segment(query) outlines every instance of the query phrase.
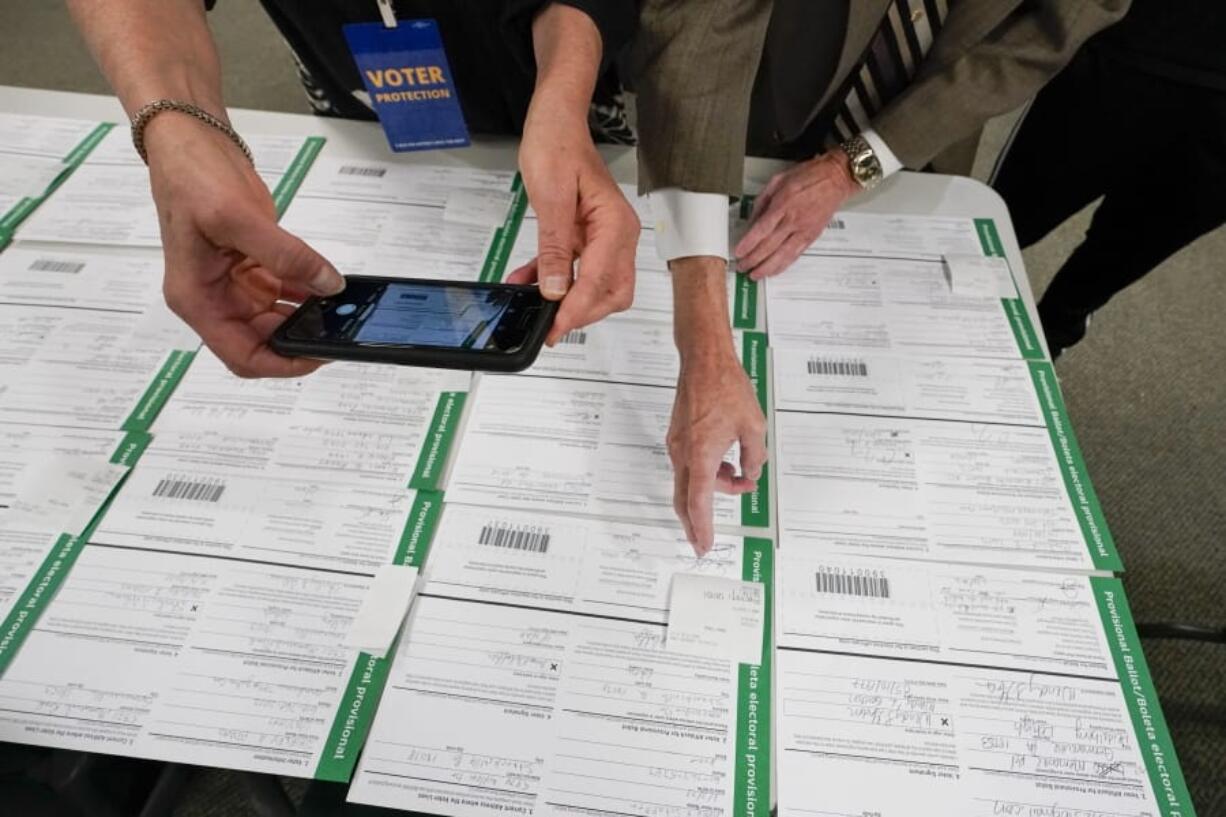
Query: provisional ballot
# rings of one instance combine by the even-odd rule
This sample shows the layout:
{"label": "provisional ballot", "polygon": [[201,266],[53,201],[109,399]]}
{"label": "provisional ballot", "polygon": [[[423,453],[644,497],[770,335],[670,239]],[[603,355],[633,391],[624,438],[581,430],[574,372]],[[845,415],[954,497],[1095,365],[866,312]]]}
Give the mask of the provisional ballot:
{"label": "provisional ballot", "polygon": [[668,644],[671,582],[684,575],[741,584],[769,600],[773,576],[773,542],[720,534],[709,557],[698,560],[679,530],[533,512],[448,505],[431,546],[424,583],[414,605],[348,799],[361,803],[460,817],[501,815],[695,815],[752,817],[769,811],[771,654],[768,601],[753,638],[758,664]]}

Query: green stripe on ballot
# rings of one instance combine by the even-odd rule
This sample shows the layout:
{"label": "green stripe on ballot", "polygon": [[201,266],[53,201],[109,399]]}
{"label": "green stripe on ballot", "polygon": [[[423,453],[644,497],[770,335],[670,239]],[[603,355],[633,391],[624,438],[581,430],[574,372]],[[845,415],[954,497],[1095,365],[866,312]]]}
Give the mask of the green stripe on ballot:
{"label": "green stripe on ballot", "polygon": [[735,745],[736,761],[734,766],[733,817],[769,817],[771,781],[771,712],[773,645],[772,641],[773,555],[773,542],[763,538],[745,538],[742,580],[765,584],[762,660],[760,665],[741,664],[739,668]]}
{"label": "green stripe on ballot", "polygon": [[63,160],[65,164],[75,167],[79,166],[106,136],[116,127],[116,123],[102,122],[76,146]]}
{"label": "green stripe on ballot", "polygon": [[757,282],[751,279],[747,274],[737,273],[734,277],[733,308],[733,328],[752,331],[757,325],[758,299],[759,286]]}
{"label": "green stripe on ballot", "polygon": [[984,254],[988,256],[1005,257],[1003,246],[993,218],[976,218],[974,223]]}
{"label": "green stripe on ballot", "polygon": [[393,559],[394,564],[421,567],[436,529],[442,511],[444,494],[437,491],[418,491],[413,503]]}
{"label": "green stripe on ballot", "polygon": [[84,545],[83,537],[69,534],[61,534],[13,606],[9,614],[0,626],[0,677],[5,672],[37,621],[56,594],[66,575],[78,557]]}
{"label": "green stripe on ballot", "polygon": [[147,431],[173,393],[194,359],[196,352],[191,350],[172,350],[155,377],[122,425],[120,430],[131,431]]}
{"label": "green stripe on ballot", "polygon": [[1121,572],[1124,568],[1088,474],[1085,462],[1070,424],[1066,407],[1063,401],[1052,365],[1045,361],[1032,361],[1028,366],[1069,499],[1072,505],[1095,568],[1101,570]]}
{"label": "green stripe on ballot", "polygon": [[[745,332],[742,336],[742,364],[753,387],[760,406],[764,414],[768,413],[767,380],[768,335],[761,332]],[[765,467],[754,491],[741,495],[741,525],[748,527],[768,527],[770,523],[770,492],[769,469]]]}
{"label": "green stripe on ballot", "polygon": [[503,225],[496,229],[479,275],[479,281],[487,283],[497,283],[502,281],[510,255],[521,228],[528,204],[528,199],[521,175],[516,173],[511,186],[511,201]]}
{"label": "green stripe on ballot", "polygon": [[430,424],[427,431],[415,470],[407,487],[421,491],[430,491],[437,490],[445,468],[449,452],[454,441],[467,395],[465,392],[443,392],[439,398]]}
{"label": "green stripe on ballot", "polygon": [[[399,645],[399,634],[391,645],[386,658],[377,658],[365,652],[360,653],[345,687],[340,706],[331,728],[314,775],[316,779],[334,782],[347,782],[351,779],[359,752],[368,735],[390,671],[390,667]],[[415,497],[392,563],[421,567],[427,554],[442,511],[444,496],[441,492],[421,491]]]}
{"label": "green stripe on ballot", "polygon": [[326,141],[324,137],[314,136],[307,138],[273,191],[272,196],[278,219],[282,217],[289,206]]}
{"label": "green stripe on ballot", "polygon": [[1147,774],[1162,817],[1195,817],[1195,812],[1147,664],[1128,603],[1120,579],[1106,577],[1090,577],[1091,584],[1115,665],[1140,752],[1143,757]]}
{"label": "green stripe on ballot", "polygon": [[[352,775],[359,752],[369,732],[380,695],[386,682],[391,662],[391,658],[376,658],[364,652],[359,655],[345,688],[340,708],[329,732],[320,761],[314,775],[315,779],[333,782],[348,782]],[[394,642],[388,654],[393,656],[397,647]]]}

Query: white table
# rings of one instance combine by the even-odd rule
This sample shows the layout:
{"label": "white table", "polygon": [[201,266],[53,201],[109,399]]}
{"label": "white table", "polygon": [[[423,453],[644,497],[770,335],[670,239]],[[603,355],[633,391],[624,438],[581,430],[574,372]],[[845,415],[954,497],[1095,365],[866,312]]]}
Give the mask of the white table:
{"label": "white table", "polygon": [[[319,135],[327,139],[322,155],[378,157],[383,161],[473,167],[498,170],[515,170],[517,141],[510,138],[479,138],[467,149],[392,154],[379,127],[375,123],[346,121],[312,116],[237,109],[229,111],[239,133]],[[1003,199],[988,187],[970,178],[903,172],[889,179],[869,193],[857,197],[846,209],[868,212],[993,219],[1034,327],[1039,327],[1034,299],[1025,275],[1022,258]],[[127,117],[115,98],[95,95],[0,86],[0,112],[81,118],[124,123]],[[635,183],[635,152],[628,148],[602,147],[601,152],[618,182]],[[759,188],[786,163],[771,160],[751,159],[746,167],[750,190]]]}
{"label": "white table", "polygon": [[[516,139],[500,137],[479,137],[471,147],[463,149],[391,154],[381,129],[374,123],[339,120],[306,114],[289,114],[232,108],[229,115],[240,133],[321,135],[328,139],[321,156],[375,156],[409,164],[437,164],[505,170],[516,169]],[[1040,326],[1020,251],[1004,201],[987,186],[971,178],[903,172],[888,179],[871,192],[859,196],[844,209],[868,212],[961,217],[988,217],[994,220],[1034,328]],[[0,111],[91,119],[125,123],[126,115],[115,98],[89,94],[0,86]],[[630,148],[602,146],[601,151],[617,181],[633,184],[636,180],[634,151]],[[786,164],[775,160],[749,159],[747,166],[748,189],[757,189]],[[1039,341],[1047,351],[1040,331]]]}

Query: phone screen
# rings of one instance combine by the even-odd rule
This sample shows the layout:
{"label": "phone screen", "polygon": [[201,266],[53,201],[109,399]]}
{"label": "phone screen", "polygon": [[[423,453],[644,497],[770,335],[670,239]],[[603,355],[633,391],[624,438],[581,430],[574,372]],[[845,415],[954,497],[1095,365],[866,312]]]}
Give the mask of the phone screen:
{"label": "phone screen", "polygon": [[313,309],[307,309],[290,329],[290,336],[296,339],[347,342],[363,345],[430,347],[463,350],[514,351],[522,341],[523,331],[539,297],[534,292],[496,287],[467,287],[429,283],[369,280],[350,278],[345,292],[335,297],[316,301]]}

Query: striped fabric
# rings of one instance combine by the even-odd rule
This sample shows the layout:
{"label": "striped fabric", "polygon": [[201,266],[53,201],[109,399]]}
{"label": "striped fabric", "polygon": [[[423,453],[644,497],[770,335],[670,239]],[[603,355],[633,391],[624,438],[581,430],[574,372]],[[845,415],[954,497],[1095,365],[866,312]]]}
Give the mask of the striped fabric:
{"label": "striped fabric", "polygon": [[873,117],[912,80],[947,16],[950,0],[893,0],[881,27],[870,44],[860,69],[852,74],[841,93],[844,101],[834,120],[829,140],[832,145],[870,128]]}

